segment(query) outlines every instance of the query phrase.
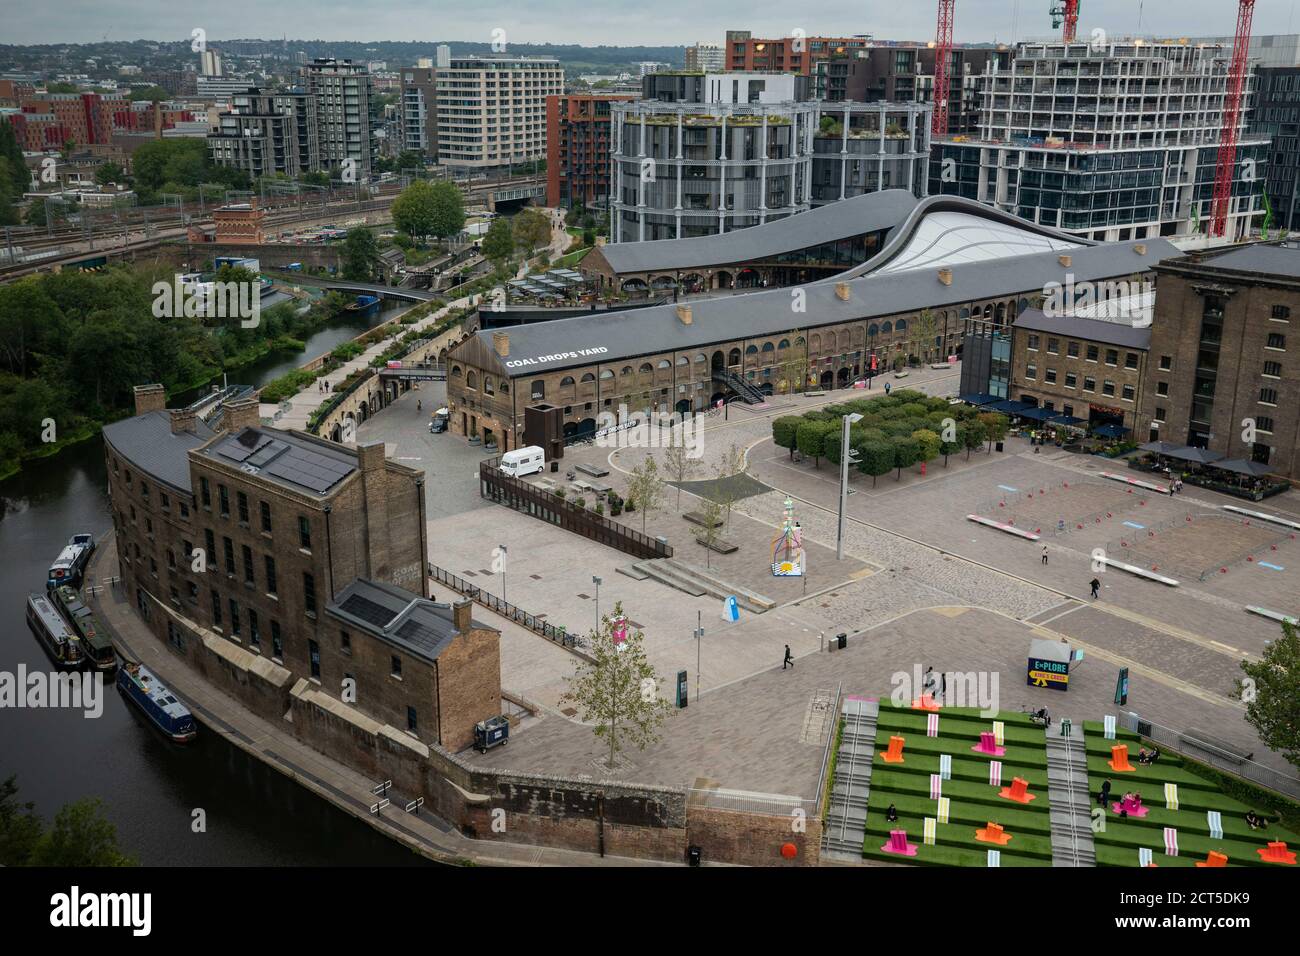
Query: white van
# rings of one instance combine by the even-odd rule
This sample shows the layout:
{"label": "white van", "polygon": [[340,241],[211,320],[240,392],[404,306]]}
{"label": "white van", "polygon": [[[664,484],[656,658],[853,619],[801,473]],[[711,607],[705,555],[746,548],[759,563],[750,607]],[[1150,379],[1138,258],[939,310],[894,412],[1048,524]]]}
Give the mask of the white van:
{"label": "white van", "polygon": [[518,478],[543,471],[545,463],[544,450],[538,446],[528,446],[507,452],[502,455],[499,467],[500,471],[507,475]]}

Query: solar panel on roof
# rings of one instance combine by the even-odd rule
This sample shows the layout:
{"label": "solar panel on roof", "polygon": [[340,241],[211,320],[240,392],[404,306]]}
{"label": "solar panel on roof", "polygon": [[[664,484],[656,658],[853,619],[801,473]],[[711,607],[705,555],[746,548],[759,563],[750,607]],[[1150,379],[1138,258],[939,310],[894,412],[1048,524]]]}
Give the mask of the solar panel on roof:
{"label": "solar panel on roof", "polygon": [[390,610],[360,595],[350,595],[340,606],[343,611],[353,616],[366,621],[382,629],[386,627],[395,615]]}
{"label": "solar panel on roof", "polygon": [[397,636],[412,643],[420,643],[430,647],[435,646],[439,638],[438,633],[428,626],[415,620],[409,620],[400,626],[397,631]]}
{"label": "solar panel on roof", "polygon": [[[237,437],[229,439],[219,445],[217,451],[221,456],[235,462],[243,462],[271,440],[250,431],[244,433]],[[250,437],[256,440],[252,441],[245,440]]]}
{"label": "solar panel on roof", "polygon": [[288,450],[290,446],[286,443],[278,440],[270,440],[264,445],[259,447],[247,460],[248,464],[259,468],[263,467]]}

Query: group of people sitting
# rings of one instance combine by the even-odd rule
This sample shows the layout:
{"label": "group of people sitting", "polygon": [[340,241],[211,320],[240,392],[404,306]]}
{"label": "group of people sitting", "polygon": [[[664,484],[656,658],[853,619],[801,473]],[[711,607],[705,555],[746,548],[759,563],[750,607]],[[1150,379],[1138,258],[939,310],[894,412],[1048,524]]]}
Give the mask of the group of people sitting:
{"label": "group of people sitting", "polygon": [[1149,766],[1153,764],[1157,761],[1161,754],[1158,748],[1153,746],[1152,750],[1149,751],[1141,747],[1136,758],[1138,763],[1145,766]]}

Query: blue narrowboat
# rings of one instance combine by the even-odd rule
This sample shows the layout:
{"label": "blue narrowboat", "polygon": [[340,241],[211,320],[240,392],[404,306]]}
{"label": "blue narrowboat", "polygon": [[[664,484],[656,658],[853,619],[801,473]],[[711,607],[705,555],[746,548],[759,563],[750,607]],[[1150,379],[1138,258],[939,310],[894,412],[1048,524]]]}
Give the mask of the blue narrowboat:
{"label": "blue narrowboat", "polygon": [[197,734],[197,725],[190,711],[149,670],[139,663],[123,663],[118,669],[116,682],[119,690],[127,700],[134,704],[155,726],[174,742],[186,743],[194,739]]}
{"label": "blue narrowboat", "polygon": [[365,294],[360,294],[356,296],[355,301],[346,306],[346,310],[357,312],[364,313],[377,308],[379,304],[379,298],[373,295]]}
{"label": "blue narrowboat", "polygon": [[74,632],[59,614],[47,595],[34,593],[29,595],[26,608],[26,617],[29,628],[41,643],[57,666],[66,669],[77,669],[83,664],[82,653]]}

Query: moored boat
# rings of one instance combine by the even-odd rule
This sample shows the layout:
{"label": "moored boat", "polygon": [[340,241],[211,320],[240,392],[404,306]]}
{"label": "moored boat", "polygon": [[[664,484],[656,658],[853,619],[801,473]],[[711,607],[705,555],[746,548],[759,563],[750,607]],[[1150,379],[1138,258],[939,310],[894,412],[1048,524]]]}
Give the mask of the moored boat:
{"label": "moored boat", "polygon": [[118,669],[116,683],[123,696],[140,710],[150,722],[172,740],[179,743],[190,742],[197,734],[197,725],[190,710],[142,664],[124,662]]}
{"label": "moored boat", "polygon": [[46,595],[33,593],[27,599],[26,616],[29,628],[41,643],[58,667],[68,669],[79,668],[83,662],[82,652],[72,629],[56,610],[53,603]]}
{"label": "moored boat", "polygon": [[112,642],[107,632],[84,603],[75,589],[69,586],[62,586],[51,591],[51,596],[74,633],[88,666],[105,671],[113,670],[117,662]]}

